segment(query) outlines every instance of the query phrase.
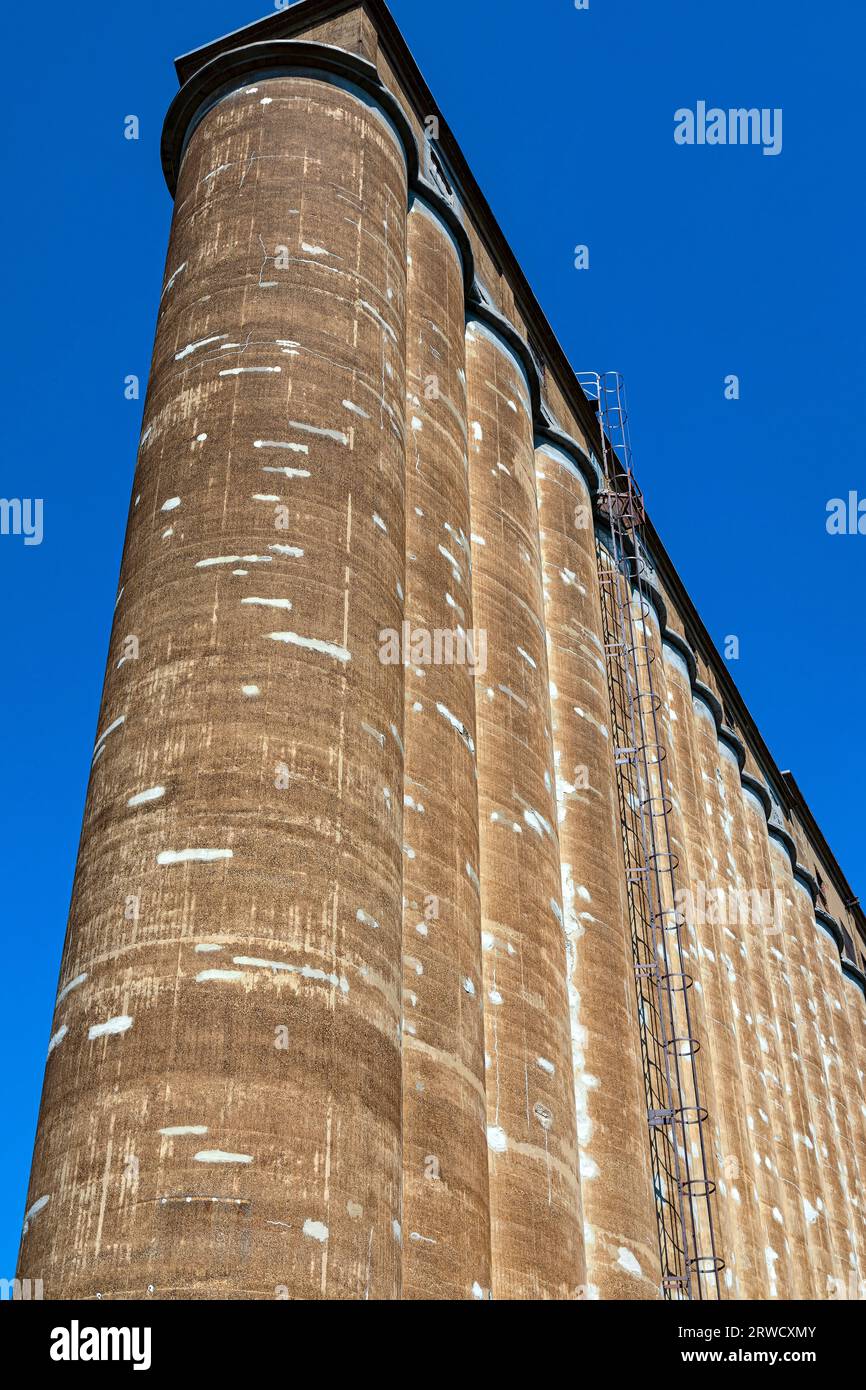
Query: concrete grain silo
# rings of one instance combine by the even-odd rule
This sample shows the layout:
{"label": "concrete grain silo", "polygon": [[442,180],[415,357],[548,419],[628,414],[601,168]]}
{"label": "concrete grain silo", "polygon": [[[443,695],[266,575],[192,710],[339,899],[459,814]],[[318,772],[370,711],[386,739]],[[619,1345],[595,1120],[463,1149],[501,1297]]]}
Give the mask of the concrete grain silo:
{"label": "concrete grain silo", "polygon": [[181,87],[166,120],[162,156],[174,214],[22,1238],[20,1277],[42,1277],[47,1298],[268,1299],[645,1299],[862,1297],[866,1277],[863,914],[791,775],[778,770],[633,489],[620,383],[575,376],[382,0],[304,0],[177,61]]}

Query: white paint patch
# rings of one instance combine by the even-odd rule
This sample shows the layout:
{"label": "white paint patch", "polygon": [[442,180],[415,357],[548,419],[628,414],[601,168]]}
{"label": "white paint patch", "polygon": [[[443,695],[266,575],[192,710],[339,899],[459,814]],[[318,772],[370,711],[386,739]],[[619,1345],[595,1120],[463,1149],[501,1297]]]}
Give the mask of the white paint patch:
{"label": "white paint patch", "polygon": [[549,1059],[539,1056],[536,1060],[537,1065],[544,1071],[551,1075],[555,1075],[555,1066]]}
{"label": "white paint patch", "polygon": [[501,1127],[497,1126],[487,1125],[487,1141],[489,1149],[500,1154],[506,1152],[508,1145],[508,1140],[505,1132]]}
{"label": "white paint patch", "polygon": [[111,733],[125,723],[125,715],[121,715],[109,725],[97,739],[94,749],[94,758],[101,752],[105,741]]}
{"label": "white paint patch", "polygon": [[345,663],[351,661],[351,654],[344,647],[318,639],[302,637],[298,634],[289,632],[275,632],[266,635],[272,640],[281,642],[301,648],[318,652]]}
{"label": "white paint patch", "polygon": [[104,1023],[93,1025],[88,1029],[88,1039],[94,1040],[100,1037],[121,1034],[129,1030],[133,1023],[133,1018],[128,1015],[119,1015],[108,1019]]}
{"label": "white paint patch", "polygon": [[207,982],[213,980],[217,980],[238,981],[244,978],[243,972],[235,970],[210,969],[199,972],[196,976],[196,982]]}
{"label": "white paint patch", "polygon": [[293,558],[301,558],[304,554],[304,550],[296,546],[275,543],[267,547],[271,550],[278,554]]}
{"label": "white paint patch", "polygon": [[130,797],[127,803],[128,807],[132,808],[161,799],[165,794],[165,788],[162,786],[154,786]]}
{"label": "white paint patch", "polygon": [[642,1276],[642,1272],[640,1264],[632,1252],[625,1247],[619,1247],[617,1264],[627,1272],[638,1277]]}
{"label": "white paint patch", "polygon": [[82,972],[62,987],[57,996],[56,1002],[56,1006],[60,1004],[67,996],[71,991],[79,987],[88,977],[87,972]]}
{"label": "white paint patch", "polygon": [[301,248],[305,253],[316,256],[330,256],[334,253],[330,253],[327,249],[302,242],[301,244]]}
{"label": "white paint patch", "polygon": [[159,852],[157,856],[157,863],[161,865],[172,865],[187,862],[214,862],[233,858],[233,850],[229,849],[194,848],[186,848],[178,851],[168,850]]}
{"label": "white paint patch", "polygon": [[540,813],[530,809],[526,809],[523,816],[525,823],[541,837],[546,833],[552,838],[552,828],[550,824]]}
{"label": "white paint patch", "polygon": [[49,1042],[47,1051],[48,1055],[61,1043],[69,1031],[68,1026],[64,1024],[54,1033]]}
{"label": "white paint patch", "polygon": [[373,306],[369,302],[361,300],[358,305],[370,314],[375,319],[390,338],[396,343],[396,335],[391,327]]}
{"label": "white paint patch", "polygon": [[219,952],[222,948],[220,945],[212,943],[198,943],[194,948],[195,952],[200,953],[208,953]]}
{"label": "white paint patch", "polygon": [[307,1218],[304,1223],[302,1230],[304,1235],[321,1243],[327,1241],[329,1233],[328,1228],[324,1223]]}
{"label": "white paint patch", "polygon": [[162,1135],[168,1137],[177,1137],[189,1135],[204,1135],[208,1133],[208,1127],[201,1125],[178,1125],[161,1128],[158,1132]]}
{"label": "white paint patch", "polygon": [[288,421],[288,428],[297,430],[332,440],[345,446],[349,441],[349,437],[345,432],[333,429],[324,428],[305,423],[293,421]]}
{"label": "white paint patch", "polygon": [[[189,344],[175,354],[175,360],[179,361],[194,353],[200,348],[227,338],[228,334],[221,334],[208,337]],[[169,288],[168,284],[165,289]]]}
{"label": "white paint patch", "polygon": [[232,555],[228,556],[211,557],[196,562],[196,568],[204,568],[222,565],[234,565],[240,563],[248,564],[259,563],[271,563],[273,556],[268,556],[246,555],[247,556]]}
{"label": "white paint patch", "polygon": [[260,606],[288,610],[292,610],[292,603],[288,599],[282,598],[269,598],[250,596],[241,599],[241,605],[247,605]]}
{"label": "white paint patch", "polygon": [[237,367],[229,369],[224,369],[219,372],[219,377],[225,377],[238,376],[242,374],[279,374],[283,369],[279,366],[274,367],[266,366],[258,366],[254,367]]}
{"label": "white paint patch", "polygon": [[380,926],[379,922],[364,910],[359,908],[356,913],[356,920],[365,925],[374,929],[378,930]]}
{"label": "white paint patch", "polygon": [[518,646],[517,650],[520,655],[533,670],[537,669],[537,664],[533,659],[522,647]]}
{"label": "white paint patch", "polygon": [[169,512],[174,510],[181,505],[181,499],[178,497],[173,497],[168,499],[162,504],[161,509],[162,512]]}
{"label": "white paint patch", "polygon": [[386,534],[388,529],[386,524],[382,518],[378,513],[372,513],[372,519],[374,524]]}
{"label": "white paint patch", "polygon": [[475,745],[470,735],[461,722],[443,703],[437,701],[436,708],[440,714],[460,736],[466,744],[473,756],[475,752]]}
{"label": "white paint patch", "polygon": [[302,443],[265,440],[254,440],[252,446],[258,449],[277,449],[309,455],[309,446]]}
{"label": "white paint patch", "polygon": [[227,1152],[220,1150],[204,1150],[197,1152],[194,1156],[195,1161],[206,1163],[232,1163],[247,1164],[253,1162],[253,1157],[247,1154]]}
{"label": "white paint patch", "polygon": [[25,1215],[23,1227],[23,1234],[26,1234],[32,1219],[45,1208],[50,1200],[50,1194],[42,1196],[35,1201],[27,1211]]}
{"label": "white paint patch", "polygon": [[242,956],[233,957],[233,963],[237,965],[268,969],[277,972],[283,971],[289,973],[299,974],[304,978],[328,983],[340,989],[343,994],[347,994],[349,990],[349,984],[345,976],[339,977],[333,973],[327,973],[319,968],[307,965],[299,966],[289,963]]}
{"label": "white paint patch", "polygon": [[296,478],[307,478],[311,476],[310,470],[290,467],[275,467],[265,466],[262,471],[273,474],[277,474],[290,480]]}
{"label": "white paint patch", "polygon": [[343,407],[351,412],[356,414],[361,417],[367,419],[371,418],[368,412],[364,411],[361,407],[349,400],[343,400],[342,403]]}

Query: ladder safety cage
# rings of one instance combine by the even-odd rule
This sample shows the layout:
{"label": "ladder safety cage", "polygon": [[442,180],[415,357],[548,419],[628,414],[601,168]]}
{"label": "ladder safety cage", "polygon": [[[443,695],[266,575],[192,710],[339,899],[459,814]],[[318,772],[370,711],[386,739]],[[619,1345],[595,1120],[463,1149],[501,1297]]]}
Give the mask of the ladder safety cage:
{"label": "ladder safety cage", "polygon": [[725,1264],[716,1251],[712,1198],[716,1188],[707,1167],[707,1111],[701,1102],[697,1061],[700,1043],[695,1033],[689,996],[694,979],[686,969],[685,916],[678,906],[676,874],[680,862],[672,847],[671,820],[672,802],[664,787],[666,753],[660,716],[662,701],[655,688],[649,617],[652,607],[646,591],[642,530],[646,517],[643,496],[634,478],[625,388],[620,373],[577,373],[586,396],[598,403],[604,482],[596,504],[600,518],[611,534],[609,548],[599,536],[595,537],[604,627],[604,642],[637,1001],[637,1008],[664,1297],[673,1300],[721,1299],[720,1273]]}

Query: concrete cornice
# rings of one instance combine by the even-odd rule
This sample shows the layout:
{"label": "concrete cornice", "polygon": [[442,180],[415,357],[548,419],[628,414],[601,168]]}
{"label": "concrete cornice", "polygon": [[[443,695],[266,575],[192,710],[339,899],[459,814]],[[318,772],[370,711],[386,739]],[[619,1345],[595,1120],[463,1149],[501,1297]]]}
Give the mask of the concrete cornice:
{"label": "concrete cornice", "polygon": [[837,947],[841,961],[844,956],[844,936],[840,925],[834,917],[823,909],[815,907],[815,919],[832,935]]}
{"label": "concrete cornice", "polygon": [[842,973],[845,977],[856,983],[866,997],[866,974],[862,971],[852,962],[844,958],[841,962]]}
{"label": "concrete cornice", "polygon": [[448,228],[457,243],[462,261],[464,282],[464,294],[467,304],[472,300],[475,282],[475,263],[471,243],[464,225],[452,203],[420,174],[409,190],[421,201],[427,204]]}
{"label": "concrete cornice", "polygon": [[787,830],[771,821],[768,821],[768,835],[779,843],[785,850],[787,855],[790,860],[792,873],[796,870],[798,861],[796,844],[792,837]]}
{"label": "concrete cornice", "polygon": [[817,882],[813,875],[798,860],[793,867],[793,871],[795,879],[805,886],[812,900],[813,906],[817,903],[818,893],[818,887]]}
{"label": "concrete cornice", "polygon": [[679,654],[686,664],[689,674],[690,683],[692,687],[697,679],[697,664],[695,654],[686,640],[678,633],[666,627],[662,635],[663,643],[666,644]]}
{"label": "concrete cornice", "polygon": [[741,769],[741,785],[748,790],[761,802],[766,820],[769,821],[772,810],[772,801],[766,786],[757,778]]}
{"label": "concrete cornice", "polygon": [[746,760],[746,748],[735,732],[730,727],[723,723],[718,730],[718,737],[720,741],[725,743],[735,754],[741,774],[745,766]]}
{"label": "concrete cornice", "polygon": [[692,682],[692,689],[695,696],[703,701],[711,711],[716,726],[717,734],[724,724],[723,707],[718,698],[709,686],[700,680]]}
{"label": "concrete cornice", "polygon": [[554,448],[567,455],[586,484],[592,502],[599,491],[599,479],[591,460],[577,441],[554,426],[546,424],[536,424],[535,435],[536,448],[547,446]]}
{"label": "concrete cornice", "polygon": [[400,102],[384,85],[375,66],[359,55],[331,45],[298,40],[273,39],[248,44],[219,53],[197,69],[181,88],[170,105],[163,127],[161,152],[164,175],[171,195],[175,194],[181,161],[187,142],[200,120],[218,101],[258,78],[303,73],[352,83],[372,99],[391,120],[401,141],[407,161],[410,187],[418,186],[420,165],[417,143],[409,120]]}
{"label": "concrete cornice", "polygon": [[491,305],[484,301],[477,280],[466,306],[467,317],[479,320],[506,342],[523,367],[529,384],[534,429],[542,423],[540,378],[534,358],[528,344],[510,321]]}

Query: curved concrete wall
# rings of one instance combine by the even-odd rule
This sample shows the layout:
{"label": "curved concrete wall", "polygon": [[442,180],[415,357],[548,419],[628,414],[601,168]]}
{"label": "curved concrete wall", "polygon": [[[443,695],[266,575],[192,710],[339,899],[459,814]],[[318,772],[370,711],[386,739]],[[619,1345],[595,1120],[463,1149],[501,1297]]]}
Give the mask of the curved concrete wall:
{"label": "curved concrete wall", "polygon": [[[42,1277],[47,1297],[268,1298],[659,1298],[666,1270],[661,1253],[596,547],[604,518],[591,516],[598,466],[553,420],[529,345],[481,290],[458,205],[427,183],[409,119],[368,62],[337,47],[286,42],[247,45],[205,64],[180,92],[167,121],[163,157],[176,204],[22,1240],[21,1277]],[[814,886],[761,781],[741,771],[744,754],[684,639],[668,628],[663,597],[651,584],[631,616],[651,657],[665,759],[638,790],[658,806],[666,796],[678,886],[777,892],[773,925],[686,914],[682,935],[698,1073],[723,1297],[856,1297],[866,1272],[863,977],[839,958],[839,925],[814,908]],[[682,1133],[681,1160],[699,1164],[699,1135]],[[695,1243],[707,1258],[707,1212],[695,1218]]]}
{"label": "curved concrete wall", "polygon": [[[467,865],[467,874],[480,874],[493,1279],[494,1295],[509,1298],[574,1297],[586,1280],[579,1185],[570,1015],[567,994],[560,861],[552,748],[531,405],[523,370],[505,341],[483,323],[472,320],[466,334],[474,612],[476,625],[487,633],[488,669],[476,673],[480,865]],[[455,558],[454,583],[459,586],[463,565]]]}
{"label": "curved concrete wall", "polygon": [[[640,1058],[633,965],[615,773],[599,587],[590,491],[575,462],[558,446],[542,442],[536,453],[536,462],[558,816],[574,1074],[586,1240],[588,1295],[603,1298],[658,1298],[661,1274],[646,1132],[646,1104]],[[637,1165],[638,1181],[623,1182],[623,1174]]]}
{"label": "curved concrete wall", "polygon": [[[486,1297],[491,1286],[480,905],[477,873],[479,850],[475,702],[473,659],[484,655],[471,646],[473,627],[466,409],[463,273],[459,250],[446,226],[428,204],[416,199],[409,217],[406,448],[406,616],[409,650],[405,652],[405,713],[403,987],[404,1297]],[[433,644],[436,632],[453,640],[452,660],[436,660]]]}
{"label": "curved concrete wall", "polygon": [[405,288],[407,177],[405,155],[387,125],[353,92],[295,77],[268,79],[236,92],[213,108],[194,131],[183,161],[76,880],[37,1144],[31,1200],[48,1197],[47,1219],[31,1221],[26,1258],[68,1296],[235,1296],[392,1296],[400,1290],[401,1076],[400,1028],[403,668],[378,661],[378,631],[403,622]]}

